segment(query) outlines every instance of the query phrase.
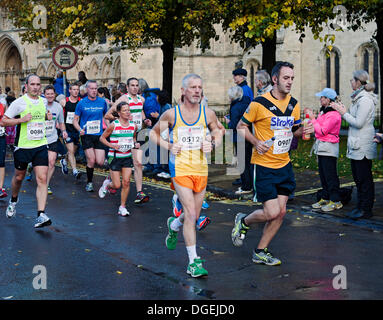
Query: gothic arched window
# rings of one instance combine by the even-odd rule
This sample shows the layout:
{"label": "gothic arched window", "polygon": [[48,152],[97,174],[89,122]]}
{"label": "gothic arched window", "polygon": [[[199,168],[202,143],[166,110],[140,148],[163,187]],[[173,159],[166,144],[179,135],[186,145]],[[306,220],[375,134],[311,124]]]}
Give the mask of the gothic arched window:
{"label": "gothic arched window", "polygon": [[333,89],[337,92],[338,96],[340,93],[340,56],[338,50],[333,49],[330,53],[326,58],[326,86]]}

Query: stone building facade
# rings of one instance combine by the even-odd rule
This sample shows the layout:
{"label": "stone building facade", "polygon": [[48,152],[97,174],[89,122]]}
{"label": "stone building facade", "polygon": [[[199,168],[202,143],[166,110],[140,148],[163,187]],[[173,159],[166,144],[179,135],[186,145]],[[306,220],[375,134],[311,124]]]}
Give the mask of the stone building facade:
{"label": "stone building facade", "polygon": [[[337,90],[345,104],[349,104],[351,91],[350,82],[353,70],[364,69],[369,70],[371,80],[375,80],[377,89],[379,79],[378,56],[378,46],[370,39],[376,28],[375,23],[364,26],[366,30],[354,32],[349,31],[336,33],[336,40],[330,57],[326,56],[322,42],[316,41],[308,31],[303,42],[299,42],[299,35],[289,29],[278,32],[276,60],[287,60],[295,65],[295,78],[292,93],[304,106],[318,108],[318,100],[314,95],[328,85]],[[258,69],[262,60],[261,46],[244,50],[237,44],[231,43],[228,35],[222,32],[219,41],[210,41],[211,48],[204,53],[196,46],[176,48],[173,79],[173,102],[179,98],[182,77],[189,72],[200,74],[204,80],[204,92],[209,101],[209,105],[218,110],[227,109],[228,105],[227,91],[233,84],[232,73],[235,63],[241,60],[248,73],[248,83],[254,89],[254,74]],[[128,51],[118,49],[110,56],[108,43],[94,45],[87,56],[82,57],[73,69],[67,71],[68,80],[76,80],[79,71],[84,70],[88,79],[95,79],[103,86],[118,84],[133,76],[146,79],[150,87],[162,87],[162,52],[158,45],[140,49],[141,54],[136,63],[132,62]],[[51,50],[43,42],[32,44],[22,44],[20,36],[21,30],[15,29],[3,15],[0,24],[0,87],[10,86],[18,96],[22,84],[21,80],[30,72],[38,73],[46,84],[55,77],[57,69],[51,58]]]}

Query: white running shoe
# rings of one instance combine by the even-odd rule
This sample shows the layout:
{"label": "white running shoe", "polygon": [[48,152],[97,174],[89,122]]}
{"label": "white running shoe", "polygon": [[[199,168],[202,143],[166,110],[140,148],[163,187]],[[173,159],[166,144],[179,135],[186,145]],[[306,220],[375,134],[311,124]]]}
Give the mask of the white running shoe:
{"label": "white running shoe", "polygon": [[130,215],[129,211],[124,207],[120,206],[118,211],[118,215],[125,216],[126,216]]}
{"label": "white running shoe", "polygon": [[51,223],[52,223],[50,219],[45,213],[41,213],[37,219],[36,218],[36,222],[34,226],[35,228],[39,228],[51,225]]}
{"label": "white running shoe", "polygon": [[100,188],[98,193],[100,198],[104,198],[106,195],[108,191],[108,185],[112,182],[107,178],[106,178],[103,183],[101,187]]}
{"label": "white running shoe", "polygon": [[7,218],[11,218],[15,216],[16,214],[16,206],[17,202],[13,202],[9,201],[9,204],[6,210],[6,214]]}
{"label": "white running shoe", "polygon": [[157,176],[165,179],[169,179],[171,176],[169,173],[165,172],[160,172],[162,173],[158,173]]}

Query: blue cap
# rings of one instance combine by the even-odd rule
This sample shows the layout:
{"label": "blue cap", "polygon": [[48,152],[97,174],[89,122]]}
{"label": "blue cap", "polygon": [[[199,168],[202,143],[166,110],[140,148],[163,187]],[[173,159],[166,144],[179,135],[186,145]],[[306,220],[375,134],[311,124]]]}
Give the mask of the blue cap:
{"label": "blue cap", "polygon": [[320,92],[316,93],[315,96],[321,97],[323,96],[330,99],[331,100],[335,100],[337,96],[337,95],[336,91],[330,88],[325,88]]}

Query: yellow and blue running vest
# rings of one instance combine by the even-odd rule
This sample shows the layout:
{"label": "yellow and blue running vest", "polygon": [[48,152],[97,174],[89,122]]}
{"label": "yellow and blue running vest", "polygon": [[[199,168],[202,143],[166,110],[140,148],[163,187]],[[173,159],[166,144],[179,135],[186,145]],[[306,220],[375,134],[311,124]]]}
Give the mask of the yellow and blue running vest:
{"label": "yellow and blue running vest", "polygon": [[170,143],[180,143],[182,146],[181,152],[177,155],[170,153],[169,166],[171,177],[187,176],[191,175],[202,176],[208,176],[208,168],[206,156],[201,149],[202,142],[206,136],[208,128],[206,118],[205,106],[200,105],[198,118],[196,122],[191,124],[186,123],[182,117],[180,107],[178,104],[175,108],[175,121],[173,127],[169,129]]}

